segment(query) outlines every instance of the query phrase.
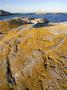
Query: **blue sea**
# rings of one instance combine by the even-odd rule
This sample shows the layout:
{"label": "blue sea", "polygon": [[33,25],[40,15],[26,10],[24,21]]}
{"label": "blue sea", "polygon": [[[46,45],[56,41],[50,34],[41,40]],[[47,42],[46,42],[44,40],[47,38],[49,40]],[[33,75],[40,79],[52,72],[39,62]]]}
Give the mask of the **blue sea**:
{"label": "blue sea", "polygon": [[67,13],[58,13],[54,14],[52,13],[42,14],[30,13],[24,13],[26,14],[18,13],[13,14],[15,15],[2,16],[0,16],[0,20],[2,20],[9,19],[19,17],[24,17],[37,18],[45,18],[52,22],[67,22]]}

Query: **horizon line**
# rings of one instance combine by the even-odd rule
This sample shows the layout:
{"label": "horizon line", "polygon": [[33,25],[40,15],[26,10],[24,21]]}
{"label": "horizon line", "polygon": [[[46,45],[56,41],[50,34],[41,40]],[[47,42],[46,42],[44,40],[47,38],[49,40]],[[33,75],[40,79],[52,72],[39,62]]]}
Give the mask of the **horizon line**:
{"label": "horizon line", "polygon": [[17,11],[10,10],[0,9],[2,10],[13,13],[67,13],[67,11],[47,11],[49,10],[45,11],[37,11],[39,10],[35,11],[21,11],[15,10]]}

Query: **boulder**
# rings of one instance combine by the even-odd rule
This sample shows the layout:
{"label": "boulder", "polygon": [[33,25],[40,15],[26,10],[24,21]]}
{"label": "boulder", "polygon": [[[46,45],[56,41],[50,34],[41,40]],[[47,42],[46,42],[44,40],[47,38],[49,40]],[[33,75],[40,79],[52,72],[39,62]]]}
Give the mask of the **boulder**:
{"label": "boulder", "polygon": [[50,22],[46,19],[44,18],[39,18],[37,19],[36,19],[38,23],[44,23],[45,24]]}
{"label": "boulder", "polygon": [[40,18],[33,20],[33,23],[35,23],[34,27],[40,27],[47,26],[49,22],[49,20],[44,18]]}

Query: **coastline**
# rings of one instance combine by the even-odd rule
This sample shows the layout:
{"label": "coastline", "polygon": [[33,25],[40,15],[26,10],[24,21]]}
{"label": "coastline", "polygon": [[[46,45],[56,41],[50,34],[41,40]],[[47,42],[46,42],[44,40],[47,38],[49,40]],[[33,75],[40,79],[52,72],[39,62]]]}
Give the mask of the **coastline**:
{"label": "coastline", "polygon": [[50,21],[57,22],[62,22],[66,21],[67,23],[67,13],[62,13],[58,14],[60,13],[55,14],[51,13],[43,14],[29,13],[30,14],[27,13],[23,14],[22,12],[21,14],[19,13],[17,14],[5,16],[0,16],[0,20],[10,19],[15,18],[23,18],[24,17],[35,18],[33,19],[38,18],[46,18]]}

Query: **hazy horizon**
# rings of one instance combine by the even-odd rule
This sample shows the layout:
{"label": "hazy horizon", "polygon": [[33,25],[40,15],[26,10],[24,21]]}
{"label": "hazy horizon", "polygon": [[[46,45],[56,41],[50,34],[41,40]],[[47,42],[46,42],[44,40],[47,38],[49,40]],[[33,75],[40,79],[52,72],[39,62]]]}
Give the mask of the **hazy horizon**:
{"label": "hazy horizon", "polygon": [[0,0],[0,9],[3,10],[9,11],[15,13],[23,13],[27,12],[28,13],[34,12],[38,13],[36,12],[45,13],[49,12],[56,13],[54,12],[58,13],[56,12],[60,13],[62,12],[63,13],[67,13],[67,1],[65,0],[58,0],[60,1],[56,0],[35,0],[37,1],[29,0],[10,0],[12,1],[8,0]]}

